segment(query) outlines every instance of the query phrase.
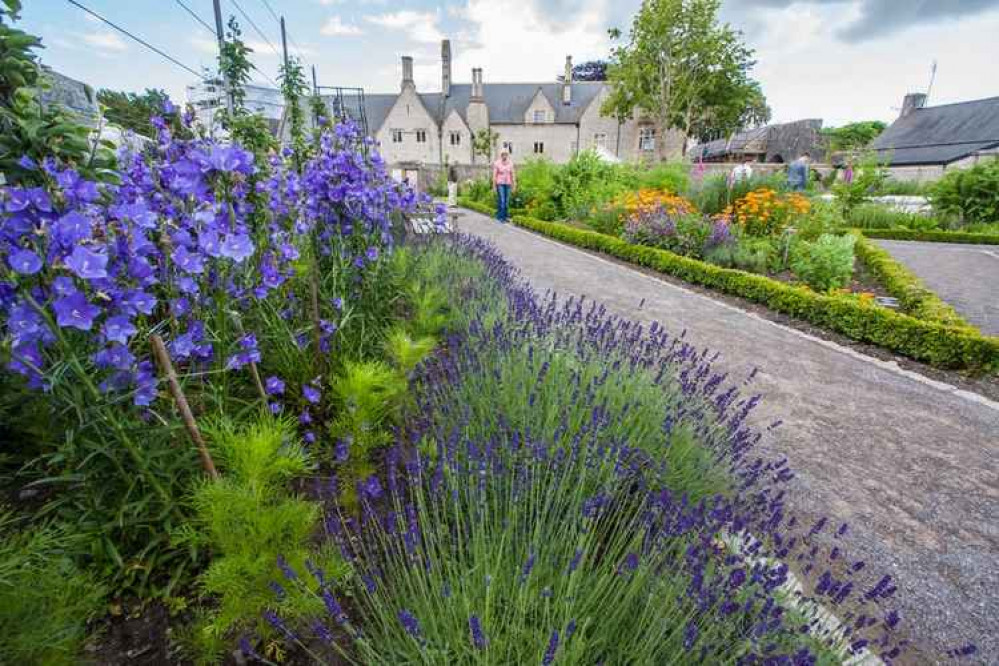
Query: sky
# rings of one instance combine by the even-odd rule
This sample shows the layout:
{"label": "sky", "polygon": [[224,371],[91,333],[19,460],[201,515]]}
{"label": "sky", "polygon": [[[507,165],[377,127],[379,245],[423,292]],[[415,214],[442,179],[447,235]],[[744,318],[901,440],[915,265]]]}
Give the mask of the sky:
{"label": "sky", "polygon": [[[472,67],[483,67],[485,82],[550,81],[562,72],[567,54],[577,62],[607,57],[612,46],[606,29],[619,26],[626,34],[641,0],[466,0],[457,3],[426,0],[220,0],[224,17],[235,14],[253,51],[254,79],[268,86],[277,78],[281,40],[276,15],[285,15],[291,53],[317,69],[319,84],[363,87],[367,92],[393,92],[399,89],[401,55],[414,56],[417,89],[429,92],[440,90],[440,39],[451,38],[455,81],[470,81]],[[724,0],[721,18],[742,32],[757,61],[753,74],[761,83],[777,122],[820,117],[828,127],[860,120],[893,120],[906,92],[927,92],[934,62],[938,63],[930,104],[943,104],[999,95],[999,0]],[[165,88],[177,102],[185,99],[185,89],[196,77],[63,0],[24,0],[21,27],[43,38],[42,61],[62,73],[95,86],[136,92],[148,87]],[[215,63],[214,17],[211,0],[77,0],[197,72]]]}

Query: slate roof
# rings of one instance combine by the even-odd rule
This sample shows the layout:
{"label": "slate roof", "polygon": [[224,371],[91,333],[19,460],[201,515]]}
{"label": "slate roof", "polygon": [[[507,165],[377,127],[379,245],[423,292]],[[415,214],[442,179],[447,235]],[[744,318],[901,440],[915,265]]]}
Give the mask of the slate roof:
{"label": "slate roof", "polygon": [[[556,112],[555,124],[576,124],[600,92],[604,84],[599,82],[574,82],[572,86],[572,104],[562,105],[562,83],[485,83],[484,88],[484,98],[489,111],[490,124],[523,124],[526,112],[538,91],[542,91]],[[450,96],[444,100],[442,107],[442,93],[420,93],[419,97],[431,115],[440,123],[455,109],[467,124],[467,110],[471,97],[472,84],[452,84]],[[365,107],[369,129],[372,134],[380,129],[399,95],[394,94],[365,94]]]}
{"label": "slate roof", "polygon": [[969,156],[980,150],[999,146],[999,96],[980,100],[917,109],[906,116],[898,119],[873,142],[871,147],[889,159],[891,165],[947,164]]}
{"label": "slate roof", "polygon": [[735,153],[741,153],[748,144],[759,141],[764,141],[763,152],[767,151],[765,143],[768,138],[772,126],[768,125],[736,133],[730,138],[723,138],[700,144],[691,148],[689,152],[690,158],[695,161],[702,159],[706,160],[719,156]]}

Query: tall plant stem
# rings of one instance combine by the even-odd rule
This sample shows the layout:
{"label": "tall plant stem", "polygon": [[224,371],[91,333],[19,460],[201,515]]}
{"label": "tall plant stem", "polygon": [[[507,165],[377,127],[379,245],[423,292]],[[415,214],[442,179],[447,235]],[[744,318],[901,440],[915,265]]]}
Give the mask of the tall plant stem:
{"label": "tall plant stem", "polygon": [[[150,340],[154,355],[166,377],[169,389],[178,407],[187,432],[198,449],[202,464],[206,474],[214,480],[218,479],[219,475],[184,394],[180,386],[177,376],[163,340],[160,336],[155,334],[150,336]],[[259,375],[256,380],[259,382]]]}

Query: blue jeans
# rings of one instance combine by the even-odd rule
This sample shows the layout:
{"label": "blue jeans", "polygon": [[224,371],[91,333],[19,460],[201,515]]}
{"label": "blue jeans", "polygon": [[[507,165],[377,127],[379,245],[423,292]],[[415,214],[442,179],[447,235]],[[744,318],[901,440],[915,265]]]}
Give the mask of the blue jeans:
{"label": "blue jeans", "polygon": [[497,218],[500,221],[505,221],[509,220],[509,205],[511,185],[502,184],[497,186],[498,203]]}

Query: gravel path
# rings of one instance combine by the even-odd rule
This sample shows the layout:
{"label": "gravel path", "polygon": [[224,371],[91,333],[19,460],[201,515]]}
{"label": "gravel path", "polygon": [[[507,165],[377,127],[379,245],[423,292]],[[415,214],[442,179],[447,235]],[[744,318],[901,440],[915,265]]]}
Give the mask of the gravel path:
{"label": "gravel path", "polygon": [[929,288],[950,304],[971,323],[989,335],[999,335],[999,246],[903,241],[876,240],[877,244],[884,248],[923,280]]}
{"label": "gravel path", "polygon": [[722,351],[719,363],[735,381],[759,367],[755,385],[765,398],[755,417],[760,425],[783,419],[766,447],[787,457],[798,473],[792,506],[807,517],[825,516],[850,522],[850,552],[897,578],[898,604],[916,648],[913,663],[940,663],[942,651],[972,642],[978,645],[981,663],[999,664],[999,445],[999,404],[901,369],[893,363],[876,360],[599,257],[468,211],[458,219],[459,230],[491,240],[539,291],[581,295],[603,302],[612,312],[643,322],[659,321],[677,332],[685,329],[692,343]]}

